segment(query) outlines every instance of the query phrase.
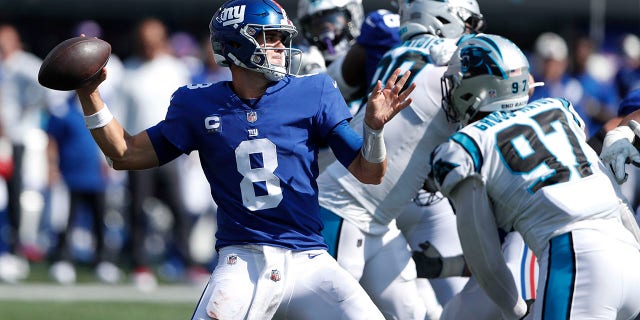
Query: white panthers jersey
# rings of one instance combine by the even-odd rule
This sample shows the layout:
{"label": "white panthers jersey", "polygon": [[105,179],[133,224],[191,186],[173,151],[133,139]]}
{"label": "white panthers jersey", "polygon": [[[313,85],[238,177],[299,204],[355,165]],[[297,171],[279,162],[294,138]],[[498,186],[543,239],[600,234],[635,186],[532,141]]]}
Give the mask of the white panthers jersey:
{"label": "white panthers jersey", "polygon": [[569,102],[563,99],[548,98],[535,101],[518,110],[507,112],[495,112],[476,122],[467,125],[434,151],[432,162],[434,176],[444,195],[448,195],[457,183],[469,176],[481,175],[492,203],[497,225],[505,231],[518,230],[537,256],[541,255],[550,238],[571,230],[573,225],[582,220],[617,216],[621,202],[617,185],[612,184],[611,179],[595,151],[589,147],[585,140],[584,124]]}
{"label": "white panthers jersey", "polygon": [[[375,234],[381,234],[387,231],[387,225],[402,212],[411,199],[415,197],[425,181],[430,170],[429,160],[431,151],[455,131],[456,126],[449,124],[441,108],[441,98],[440,79],[447,67],[437,67],[431,56],[435,51],[446,50],[451,51],[450,46],[456,46],[456,40],[426,36],[405,42],[386,53],[381,60],[374,77],[374,83],[379,79],[385,83],[391,73],[398,67],[412,72],[409,82],[414,82],[418,85],[412,94],[413,102],[385,125],[384,136],[387,153],[387,169],[382,183],[378,185],[364,185],[355,178],[338,161],[331,164],[318,178],[320,204],[355,224],[364,232]],[[363,130],[364,107],[354,117],[350,125],[359,132]]]}

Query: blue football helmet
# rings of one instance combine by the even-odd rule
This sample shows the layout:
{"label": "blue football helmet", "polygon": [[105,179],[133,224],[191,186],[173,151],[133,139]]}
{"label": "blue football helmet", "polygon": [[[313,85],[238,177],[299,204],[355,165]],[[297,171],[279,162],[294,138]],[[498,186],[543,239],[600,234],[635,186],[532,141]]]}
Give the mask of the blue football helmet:
{"label": "blue football helmet", "polygon": [[[300,59],[301,53],[299,49],[292,48],[292,40],[297,34],[297,30],[281,5],[272,0],[228,0],[220,7],[214,15],[210,23],[210,38],[216,63],[222,66],[228,66],[232,64],[248,69],[263,73],[268,80],[277,81],[291,74],[296,74],[298,70],[291,70],[291,66],[296,64],[292,63],[292,59]],[[266,32],[275,30],[282,33],[282,43],[285,48],[269,47],[258,43],[257,38],[264,37]],[[266,54],[268,50],[279,50],[284,51],[286,61],[284,66],[270,64]]]}

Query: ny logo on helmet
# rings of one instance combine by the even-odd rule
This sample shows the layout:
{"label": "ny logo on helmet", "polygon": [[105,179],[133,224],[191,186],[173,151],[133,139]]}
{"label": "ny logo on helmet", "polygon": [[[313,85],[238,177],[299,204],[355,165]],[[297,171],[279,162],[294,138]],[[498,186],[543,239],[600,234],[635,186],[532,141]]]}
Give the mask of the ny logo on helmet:
{"label": "ny logo on helmet", "polygon": [[222,9],[220,13],[217,18],[218,22],[222,23],[223,26],[227,26],[232,24],[241,23],[244,21],[244,17],[246,5],[242,5],[240,6],[235,6],[227,8]]}

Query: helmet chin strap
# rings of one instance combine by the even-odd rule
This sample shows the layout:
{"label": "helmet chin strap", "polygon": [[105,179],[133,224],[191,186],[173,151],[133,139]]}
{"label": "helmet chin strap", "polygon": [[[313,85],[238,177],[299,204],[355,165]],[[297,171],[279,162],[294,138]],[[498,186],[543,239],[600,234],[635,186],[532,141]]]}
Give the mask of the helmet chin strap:
{"label": "helmet chin strap", "polygon": [[460,122],[466,125],[472,122],[471,120],[480,112],[478,108],[476,107],[483,101],[477,96],[475,97],[474,98],[475,102],[468,108],[466,114],[465,112],[466,117]]}
{"label": "helmet chin strap", "polygon": [[283,66],[277,65],[272,65],[266,56],[264,63],[267,66],[258,66],[260,72],[264,74],[266,79],[270,81],[278,81],[284,78],[287,74],[287,68]]}
{"label": "helmet chin strap", "polygon": [[281,66],[280,66],[271,67],[274,69],[260,68],[260,72],[262,72],[267,80],[272,81],[278,81],[284,78],[286,74],[286,68]]}
{"label": "helmet chin strap", "polygon": [[263,74],[268,81],[278,81],[282,79],[286,76],[287,72],[286,68],[282,66],[271,66],[272,69],[266,68],[268,67],[258,66],[257,70],[250,68],[241,61],[233,54],[229,54],[229,58],[232,60],[234,64],[245,69],[255,71]]}

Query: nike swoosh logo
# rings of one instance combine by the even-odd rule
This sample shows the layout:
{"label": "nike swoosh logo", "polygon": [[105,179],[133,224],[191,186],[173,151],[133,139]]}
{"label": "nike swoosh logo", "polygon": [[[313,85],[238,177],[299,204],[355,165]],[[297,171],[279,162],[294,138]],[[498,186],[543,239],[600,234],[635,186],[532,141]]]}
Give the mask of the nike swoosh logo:
{"label": "nike swoosh logo", "polygon": [[318,256],[322,254],[323,253],[319,253],[315,254],[308,254],[308,258],[311,259],[313,259]]}

